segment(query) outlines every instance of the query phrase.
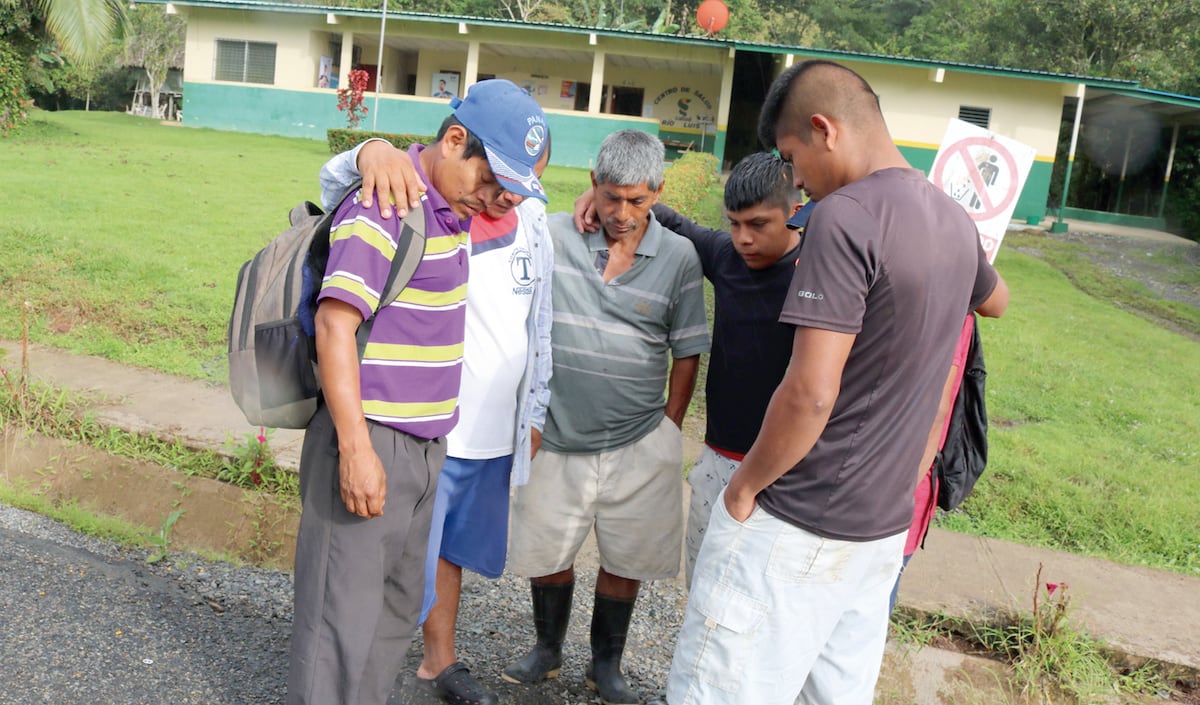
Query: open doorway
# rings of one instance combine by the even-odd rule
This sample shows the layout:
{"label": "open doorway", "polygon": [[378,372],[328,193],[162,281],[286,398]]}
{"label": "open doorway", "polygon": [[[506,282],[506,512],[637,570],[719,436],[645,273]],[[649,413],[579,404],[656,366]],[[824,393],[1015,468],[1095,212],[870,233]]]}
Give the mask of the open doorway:
{"label": "open doorway", "polygon": [[743,51],[738,51],[735,57],[730,109],[727,125],[726,142],[723,169],[728,170],[746,155],[761,150],[757,135],[757,124],[760,110],[768,90],[775,76],[775,56],[771,54]]}
{"label": "open doorway", "polygon": [[[576,82],[575,88],[574,110],[585,112],[588,110],[590,100],[591,84],[586,82]],[[605,88],[605,97],[607,94],[607,85]],[[602,99],[601,105],[602,109],[604,104]]]}
{"label": "open doorway", "polygon": [[[644,89],[640,87],[609,86],[605,84],[601,104],[601,111],[605,113],[638,116],[642,115],[644,96]],[[591,83],[579,82],[576,86],[574,109],[578,111],[587,111],[590,100]]]}
{"label": "open doorway", "polygon": [[644,89],[639,87],[613,86],[611,90],[611,102],[609,112],[613,114],[637,116],[641,116],[644,99]]}

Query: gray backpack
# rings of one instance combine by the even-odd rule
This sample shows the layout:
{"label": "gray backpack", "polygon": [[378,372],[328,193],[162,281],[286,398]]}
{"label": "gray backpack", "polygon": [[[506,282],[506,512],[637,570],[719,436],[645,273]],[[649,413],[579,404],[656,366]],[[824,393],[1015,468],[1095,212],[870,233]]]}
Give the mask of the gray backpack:
{"label": "gray backpack", "polygon": [[[274,428],[305,428],[317,409],[320,385],[316,356],[314,315],[329,253],[331,228],[336,208],[326,213],[310,201],[294,206],[289,215],[290,227],[279,235],[240,268],[228,333],[229,384],[234,398],[250,424]],[[396,254],[376,313],[393,302],[411,279],[425,252],[425,219],[423,209],[417,207],[404,220]],[[358,353],[361,360],[375,316],[371,316],[358,328]],[[357,183],[347,191],[339,203],[359,190]]]}

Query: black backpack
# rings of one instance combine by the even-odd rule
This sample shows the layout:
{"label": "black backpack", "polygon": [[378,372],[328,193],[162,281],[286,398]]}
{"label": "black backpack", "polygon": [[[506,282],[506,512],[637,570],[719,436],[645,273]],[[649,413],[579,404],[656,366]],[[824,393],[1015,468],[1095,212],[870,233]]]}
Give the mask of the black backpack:
{"label": "black backpack", "polygon": [[[229,383],[232,394],[250,424],[275,428],[305,428],[316,410],[320,391],[319,373],[315,352],[314,320],[318,295],[329,255],[330,233],[336,208],[327,213],[308,201],[291,209],[288,228],[243,265],[239,273],[228,332]],[[422,259],[425,246],[424,210],[418,207],[405,218],[396,253],[377,311],[392,303],[408,283]],[[358,327],[358,352],[361,359],[374,319],[374,314]],[[359,189],[359,182],[347,189],[339,203]]]}
{"label": "black backpack", "polygon": [[953,510],[966,498],[985,469],[987,462],[987,430],[988,426],[985,395],[986,371],[977,322],[973,322],[973,329],[969,350],[963,366],[963,379],[951,412],[946,442],[934,461],[934,468],[939,481],[937,506],[944,510]]}

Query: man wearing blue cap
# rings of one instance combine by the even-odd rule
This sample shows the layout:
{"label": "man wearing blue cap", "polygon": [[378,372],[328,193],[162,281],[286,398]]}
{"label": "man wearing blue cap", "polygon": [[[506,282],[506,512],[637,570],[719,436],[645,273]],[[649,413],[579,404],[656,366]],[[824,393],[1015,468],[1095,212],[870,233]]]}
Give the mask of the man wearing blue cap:
{"label": "man wearing blue cap", "polygon": [[[497,695],[483,686],[456,657],[454,643],[463,567],[494,580],[502,574],[506,558],[510,487],[524,484],[544,426],[551,371],[550,331],[552,320],[550,289],[554,262],[543,203],[506,191],[483,214],[470,220],[471,274],[468,290],[463,382],[459,400],[460,424],[447,435],[447,458],[440,475],[430,533],[422,623],[424,654],[417,672],[445,700],[456,705],[495,705]],[[374,139],[333,157],[321,170],[326,195],[361,178],[373,185],[387,183],[378,193],[386,208],[394,185],[401,203],[407,198],[406,181],[416,178],[412,159],[385,140]],[[550,157],[549,135],[535,170],[539,177]],[[455,116],[469,126],[484,117],[460,109]]]}
{"label": "man wearing blue cap", "polygon": [[[663,226],[691,240],[699,256],[704,275],[712,284],[715,300],[712,341],[705,391],[707,413],[704,449],[687,477],[691,490],[685,540],[686,576],[689,585],[713,504],[754,441],[772,395],[784,375],[791,358],[792,329],[777,322],[800,252],[801,232],[813,202],[801,209],[789,166],[773,153],[759,152],[744,157],[733,169],[725,185],[724,202],[731,231],[705,228],[659,202],[650,210]],[[597,229],[592,190],[575,201],[576,226],[580,231]]]}
{"label": "man wearing blue cap", "polygon": [[453,114],[445,120],[432,146],[414,145],[409,151],[417,177],[430,187],[422,203],[426,224],[426,251],[408,286],[394,303],[378,311],[360,362],[355,336],[360,323],[373,314],[390,269],[402,223],[383,214],[387,201],[368,206],[363,188],[341,200],[334,223],[329,262],[319,298],[316,342],[325,397],[305,436],[300,469],[302,511],[295,570],[295,610],[287,699],[288,705],[385,705],[400,670],[422,605],[425,560],[438,475],[446,455],[445,435],[457,424],[465,331],[468,260],[467,221],[495,204],[503,192],[545,199],[534,168],[545,147],[545,117],[535,101],[509,81],[478,83],[466,100],[452,100]]}

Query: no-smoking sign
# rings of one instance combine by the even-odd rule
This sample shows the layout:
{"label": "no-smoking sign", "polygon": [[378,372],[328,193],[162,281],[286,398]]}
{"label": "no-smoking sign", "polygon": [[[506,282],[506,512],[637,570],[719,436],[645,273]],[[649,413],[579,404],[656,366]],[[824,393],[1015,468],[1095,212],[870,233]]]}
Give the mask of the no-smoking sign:
{"label": "no-smoking sign", "polygon": [[952,119],[933,163],[929,179],[963,207],[978,227],[983,245],[990,259],[994,258],[1015,208],[1017,200],[1036,154],[1033,148],[962,121]]}

